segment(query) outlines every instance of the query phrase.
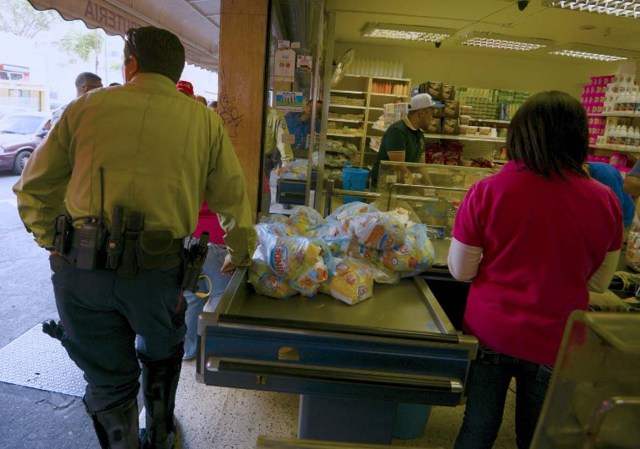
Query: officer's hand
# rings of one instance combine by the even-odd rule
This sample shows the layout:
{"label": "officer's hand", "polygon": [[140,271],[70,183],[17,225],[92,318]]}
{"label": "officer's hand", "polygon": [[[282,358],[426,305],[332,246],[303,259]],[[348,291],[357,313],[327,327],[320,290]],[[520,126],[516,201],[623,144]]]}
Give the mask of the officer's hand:
{"label": "officer's hand", "polygon": [[42,322],[42,331],[51,337],[61,341],[66,335],[63,325],[60,321],[57,322],[52,320]]}
{"label": "officer's hand", "polygon": [[232,274],[235,270],[237,267],[232,263],[231,258],[229,254],[227,254],[223,263],[221,270],[222,273],[228,274]]}

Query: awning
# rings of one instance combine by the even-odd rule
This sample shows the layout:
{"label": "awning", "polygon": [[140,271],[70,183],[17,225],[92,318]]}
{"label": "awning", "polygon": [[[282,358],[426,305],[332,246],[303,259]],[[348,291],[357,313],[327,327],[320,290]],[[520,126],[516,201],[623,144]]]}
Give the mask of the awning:
{"label": "awning", "polygon": [[38,10],[54,9],[67,20],[82,20],[89,28],[103,28],[108,34],[124,36],[127,29],[150,25],[166,29],[178,35],[185,47],[187,62],[217,72],[218,65],[220,0],[27,0]]}

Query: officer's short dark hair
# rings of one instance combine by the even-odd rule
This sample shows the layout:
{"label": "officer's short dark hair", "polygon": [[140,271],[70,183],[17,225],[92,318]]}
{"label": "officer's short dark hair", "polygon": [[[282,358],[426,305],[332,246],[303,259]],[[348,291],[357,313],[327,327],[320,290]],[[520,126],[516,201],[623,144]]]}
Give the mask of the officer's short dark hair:
{"label": "officer's short dark hair", "polygon": [[532,96],[518,109],[510,123],[507,135],[507,153],[510,160],[520,161],[530,170],[547,178],[558,175],[564,178],[562,170],[568,170],[582,176],[586,176],[583,166],[588,153],[588,118],[585,110],[578,100],[561,91],[545,91]]}
{"label": "officer's short dark hair", "polygon": [[169,77],[175,85],[179,80],[185,65],[185,51],[183,46],[178,37],[174,34],[166,30],[150,26],[132,29],[128,30],[125,35],[125,44],[124,53],[125,59],[134,56],[138,59],[139,72],[157,73]]}
{"label": "officer's short dark hair", "polygon": [[80,89],[86,87],[93,87],[98,84],[102,85],[102,79],[97,75],[93,73],[89,72],[82,72],[76,77],[75,81],[75,85],[76,89]]}

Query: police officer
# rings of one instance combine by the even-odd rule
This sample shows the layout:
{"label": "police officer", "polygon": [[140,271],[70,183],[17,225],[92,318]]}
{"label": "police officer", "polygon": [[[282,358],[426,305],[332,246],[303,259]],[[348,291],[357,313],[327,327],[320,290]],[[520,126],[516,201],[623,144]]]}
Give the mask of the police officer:
{"label": "police officer", "polygon": [[[70,103],[57,125],[33,155],[14,189],[21,218],[40,246],[51,250],[50,259],[56,304],[65,332],[61,340],[71,359],[83,370],[87,384],[84,400],[102,448],[139,448],[137,398],[141,362],[147,428],[141,434],[143,448],[171,448],[175,439],[174,406],[183,353],[185,303],[180,285],[182,240],[194,231],[203,197],[219,215],[229,252],[222,269],[225,273],[249,264],[255,237],[243,174],[222,120],[207,107],[187,97],[175,88],[185,64],[185,50],[175,34],[150,26],[126,32],[123,68],[126,84],[90,92]],[[124,245],[115,267],[104,262],[107,244],[121,232],[112,223],[117,206],[123,207]],[[59,213],[69,215],[71,234],[62,252],[54,250],[54,224]],[[98,249],[93,254],[90,250],[94,242]]]}

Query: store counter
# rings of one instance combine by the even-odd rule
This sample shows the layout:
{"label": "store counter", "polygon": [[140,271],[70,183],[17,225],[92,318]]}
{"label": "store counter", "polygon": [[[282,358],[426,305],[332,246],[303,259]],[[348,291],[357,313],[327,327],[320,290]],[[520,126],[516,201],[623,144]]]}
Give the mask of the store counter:
{"label": "store counter", "polygon": [[398,402],[455,406],[463,402],[463,392],[471,360],[475,358],[478,343],[474,336],[459,335],[430,288],[430,284],[441,286],[440,280],[417,277],[403,280],[397,285],[376,284],[373,297],[355,306],[349,306],[322,293],[311,299],[299,296],[286,300],[276,300],[256,294],[247,282],[246,271],[238,269],[234,275],[215,312],[201,314],[198,333],[202,336],[197,368],[198,380],[210,385],[302,394],[298,436],[302,438],[386,444],[390,442]]}

